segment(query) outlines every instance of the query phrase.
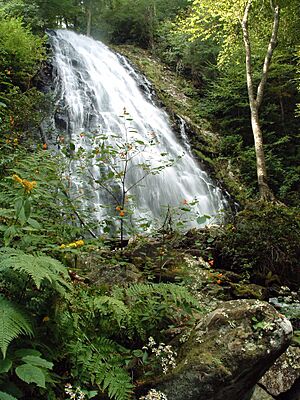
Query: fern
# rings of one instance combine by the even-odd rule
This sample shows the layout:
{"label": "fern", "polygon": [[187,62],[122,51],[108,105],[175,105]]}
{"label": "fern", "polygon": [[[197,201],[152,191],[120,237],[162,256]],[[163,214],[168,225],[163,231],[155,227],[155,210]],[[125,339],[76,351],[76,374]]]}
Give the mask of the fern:
{"label": "fern", "polygon": [[122,322],[128,320],[130,317],[130,312],[128,308],[124,303],[124,302],[120,300],[113,297],[105,296],[100,296],[95,298],[94,298],[93,302],[94,304],[94,308],[99,311],[102,315],[106,315],[110,314],[112,318],[116,320],[119,326],[120,326]]}
{"label": "fern", "polygon": [[33,335],[32,326],[29,317],[27,317],[23,310],[22,310],[14,304],[2,296],[0,296],[0,348],[5,359],[6,353],[8,347],[12,340],[23,334],[28,335]]}
{"label": "fern", "polygon": [[35,256],[26,254],[20,250],[9,248],[0,248],[0,273],[4,274],[8,272],[14,271],[18,273],[23,273],[31,278],[38,290],[42,284],[46,279],[56,291],[63,295],[70,286],[67,281],[68,275],[66,268],[59,261],[47,256],[42,255],[40,256]]}
{"label": "fern", "polygon": [[123,290],[118,288],[113,291],[113,295],[120,299],[121,298],[131,298],[132,300],[142,298],[142,297],[157,296],[167,300],[170,299],[178,305],[182,303],[187,303],[196,308],[199,308],[199,303],[195,297],[191,295],[187,289],[183,286],[178,285],[169,283],[164,283],[154,284],[150,283],[148,284],[134,284]]}
{"label": "fern", "polygon": [[109,397],[118,400],[129,400],[133,391],[133,386],[130,378],[128,374],[125,370],[119,367],[113,366],[115,367],[108,367],[105,371],[104,378],[102,384],[102,388],[108,392]]}
{"label": "fern", "polygon": [[117,343],[110,339],[100,336],[91,343],[86,336],[86,344],[80,339],[74,344],[70,343],[69,348],[73,357],[74,368],[72,372],[74,376],[79,375],[82,382],[97,384],[102,391],[107,391],[109,398],[117,400],[129,400],[133,391],[133,386],[131,382],[131,378],[123,367],[124,363],[124,358],[122,352],[126,350]]}
{"label": "fern", "polygon": [[127,288],[117,288],[113,290],[112,295],[116,298],[125,302],[131,314],[131,318],[127,320],[126,331],[129,337],[136,337],[136,333],[144,341],[147,336],[155,334],[167,328],[168,325],[178,323],[184,315],[188,316],[192,315],[192,309],[199,308],[199,302],[190,294],[185,287],[174,284],[163,283],[155,284],[150,283],[148,284],[134,284]]}

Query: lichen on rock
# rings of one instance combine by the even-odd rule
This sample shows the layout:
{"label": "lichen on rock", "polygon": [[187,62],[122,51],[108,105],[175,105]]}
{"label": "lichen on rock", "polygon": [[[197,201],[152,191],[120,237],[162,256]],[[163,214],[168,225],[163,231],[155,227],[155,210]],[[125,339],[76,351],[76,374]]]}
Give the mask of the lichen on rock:
{"label": "lichen on rock", "polygon": [[177,400],[248,400],[251,396],[255,385],[265,372],[286,349],[291,339],[292,333],[292,326],[288,320],[267,303],[257,300],[243,300],[226,301],[214,311],[204,317],[200,320],[187,341],[183,345],[180,350],[176,368],[166,376],[158,378],[155,388],[165,393],[168,399]]}

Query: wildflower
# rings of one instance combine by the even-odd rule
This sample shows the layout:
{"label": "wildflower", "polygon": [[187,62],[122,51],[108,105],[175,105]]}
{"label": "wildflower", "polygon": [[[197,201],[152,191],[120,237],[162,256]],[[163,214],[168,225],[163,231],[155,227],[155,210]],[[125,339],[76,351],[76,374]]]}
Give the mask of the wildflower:
{"label": "wildflower", "polygon": [[49,316],[45,316],[42,321],[43,322],[48,322],[50,320]]}
{"label": "wildflower", "polygon": [[33,190],[34,187],[36,187],[37,183],[36,181],[29,181],[25,179],[23,179],[22,182],[23,187],[24,187],[26,192],[29,193]]}
{"label": "wildflower", "polygon": [[119,213],[120,217],[124,217],[125,215],[125,211],[123,210],[122,209]]}
{"label": "wildflower", "polygon": [[176,362],[175,358],[177,355],[176,351],[174,351],[170,345],[166,345],[163,343],[159,343],[158,347],[155,342],[153,338],[154,337],[149,337],[148,341],[148,345],[143,347],[143,349],[147,349],[149,348],[154,355],[159,358],[163,373],[166,374],[169,370],[170,369],[174,369],[176,366]]}
{"label": "wildflower", "polygon": [[77,240],[79,241],[72,242],[68,244],[62,244],[58,247],[61,249],[70,248],[77,248],[83,246],[85,244],[83,240]]}
{"label": "wildflower", "polygon": [[116,211],[121,211],[121,207],[120,206],[116,206]]}
{"label": "wildflower", "polygon": [[42,147],[44,149],[42,150],[47,150],[48,146],[47,143],[44,143]]}
{"label": "wildflower", "polygon": [[216,283],[220,285],[222,282],[220,279],[219,280],[218,279]]}
{"label": "wildflower", "polygon": [[35,181],[29,181],[25,179],[20,178],[17,174],[14,174],[12,177],[13,180],[20,184],[24,187],[26,192],[29,193],[37,186],[37,182]]}
{"label": "wildflower", "polygon": [[84,393],[83,392],[80,387],[75,388],[74,389],[70,383],[67,383],[65,386],[65,392],[69,397],[70,400],[84,400],[86,397]]}
{"label": "wildflower", "polygon": [[150,389],[146,396],[141,396],[139,400],[167,400],[167,399],[166,395],[162,392],[161,391],[157,391],[154,389]]}
{"label": "wildflower", "polygon": [[23,180],[16,174],[15,173],[12,177],[12,179],[21,184],[22,184]]}
{"label": "wildflower", "polygon": [[220,272],[217,276],[218,278],[219,276],[219,278],[223,276],[222,272],[221,274]]}

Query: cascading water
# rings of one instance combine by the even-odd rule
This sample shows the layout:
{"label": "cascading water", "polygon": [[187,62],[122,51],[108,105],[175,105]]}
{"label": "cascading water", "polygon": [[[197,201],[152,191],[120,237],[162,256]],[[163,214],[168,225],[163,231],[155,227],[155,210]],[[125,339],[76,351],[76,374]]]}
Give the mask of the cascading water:
{"label": "cascading water", "polygon": [[[209,215],[215,218],[224,207],[225,202],[220,189],[213,183],[205,171],[203,171],[193,157],[187,144],[181,145],[170,125],[168,115],[153,103],[150,91],[141,91],[140,86],[145,84],[145,78],[138,75],[124,58],[112,52],[103,43],[67,30],[59,30],[50,35],[54,53],[54,67],[57,78],[57,91],[60,114],[64,114],[64,129],[77,148],[88,148],[89,144],[82,133],[103,133],[108,136],[109,144],[115,145],[113,137],[117,134],[125,136],[129,133],[119,115],[126,108],[132,118],[135,140],[146,142],[151,134],[158,139],[156,145],[142,151],[133,161],[138,165],[146,160],[150,161],[152,169],[156,167],[161,160],[161,153],[167,153],[176,162],[158,174],[148,176],[132,189],[136,202],[136,213],[142,215],[147,214],[152,220],[161,216],[162,206],[178,206],[192,202],[196,199],[197,203],[193,207],[193,215]],[[101,219],[104,213],[103,204],[109,204],[109,194],[95,186],[94,194],[86,200],[93,205],[96,218]],[[132,167],[126,178],[126,187],[130,188],[140,179],[142,172]],[[71,182],[78,188],[80,184],[75,172]],[[99,170],[93,165],[93,174],[100,179]],[[182,120],[181,129],[184,137],[184,124]],[[61,135],[61,131],[57,130],[57,135]]]}

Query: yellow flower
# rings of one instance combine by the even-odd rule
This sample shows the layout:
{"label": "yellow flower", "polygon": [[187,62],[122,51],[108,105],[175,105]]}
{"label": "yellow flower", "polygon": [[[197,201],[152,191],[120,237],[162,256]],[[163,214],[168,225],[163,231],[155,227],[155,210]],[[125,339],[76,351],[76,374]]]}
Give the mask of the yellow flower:
{"label": "yellow flower", "polygon": [[29,193],[33,190],[33,188],[37,186],[37,182],[35,181],[30,181],[23,179],[22,182],[23,187],[24,187],[26,192]]}
{"label": "yellow flower", "polygon": [[71,248],[75,248],[80,247],[84,245],[84,241],[82,240],[77,240],[79,241],[72,242],[68,244],[63,244],[59,246],[60,249]]}
{"label": "yellow flower", "polygon": [[23,180],[16,174],[15,173],[12,177],[12,179],[21,184],[22,184]]}
{"label": "yellow flower", "polygon": [[26,192],[29,193],[37,186],[37,182],[35,181],[29,181],[25,179],[20,178],[17,174],[14,174],[12,177],[13,180],[19,183],[24,187]]}

